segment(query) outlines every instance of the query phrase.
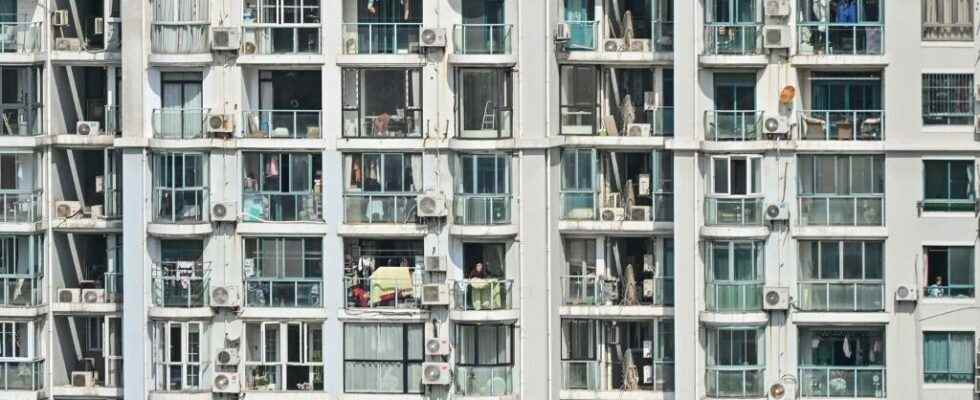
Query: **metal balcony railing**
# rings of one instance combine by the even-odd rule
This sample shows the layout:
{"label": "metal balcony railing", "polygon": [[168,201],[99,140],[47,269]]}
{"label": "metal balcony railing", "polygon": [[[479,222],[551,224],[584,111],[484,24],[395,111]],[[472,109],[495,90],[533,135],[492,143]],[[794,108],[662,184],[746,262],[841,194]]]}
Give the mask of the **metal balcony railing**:
{"label": "metal balcony railing", "polygon": [[762,225],[762,220],[764,198],[760,197],[707,197],[705,200],[705,221],[706,225]]}
{"label": "metal balcony railing", "polygon": [[121,109],[119,105],[107,105],[105,108],[105,115],[103,123],[103,131],[108,135],[118,136],[121,132]]}
{"label": "metal balcony railing", "polygon": [[883,55],[884,43],[883,25],[879,23],[843,23],[801,22],[797,23],[798,53],[804,55]]}
{"label": "metal balcony railing", "polygon": [[[585,305],[590,306],[613,305],[627,305],[625,300],[627,296],[625,284],[618,280],[594,275],[561,276],[562,290],[562,305]],[[637,305],[671,306],[674,302],[674,277],[654,277],[652,278],[638,278],[634,294]],[[644,285],[652,285],[652,295],[648,297],[644,290]],[[652,282],[648,284],[644,284],[645,279]]]}
{"label": "metal balcony railing", "polygon": [[710,282],[706,284],[705,295],[706,310],[714,312],[749,312],[762,310],[762,302],[763,282],[753,282]]}
{"label": "metal balcony railing", "polygon": [[153,222],[158,223],[202,223],[208,220],[205,213],[209,213],[208,204],[208,189],[199,188],[153,188]]}
{"label": "metal balcony railing", "polygon": [[410,54],[419,53],[421,49],[420,45],[421,23],[343,23],[343,53],[348,55],[363,54]]}
{"label": "metal balcony railing", "polygon": [[193,362],[171,362],[155,361],[153,364],[154,378],[155,383],[154,387],[156,391],[167,392],[198,392],[206,390],[210,385],[211,368],[210,363],[200,360]]}
{"label": "metal balcony railing", "polygon": [[26,275],[6,275],[0,277],[0,307],[28,307],[41,305],[42,301],[42,291],[40,287],[40,278]]}
{"label": "metal balcony railing", "polygon": [[345,277],[346,292],[345,297],[345,308],[349,309],[366,308],[409,309],[416,309],[420,307],[421,286],[412,281],[412,277],[400,278],[369,278]]}
{"label": "metal balcony railing", "polygon": [[868,312],[884,310],[884,284],[880,282],[799,282],[799,294],[797,305],[802,311],[839,311]]}
{"label": "metal balcony railing", "polygon": [[350,224],[380,223],[397,224],[412,224],[416,222],[417,208],[416,199],[418,194],[361,193],[357,194],[349,193],[344,195],[345,223]]}
{"label": "metal balcony railing", "polygon": [[512,300],[513,280],[509,279],[465,279],[451,282],[451,286],[454,300],[454,309],[461,311],[481,311],[504,310],[512,309],[513,305]]}
{"label": "metal balcony railing", "polygon": [[39,360],[19,361],[0,361],[0,390],[7,391],[36,391],[44,389],[45,372],[44,365],[44,360]]}
{"label": "metal balcony railing", "polygon": [[41,110],[40,104],[21,104],[0,105],[0,136],[37,136],[43,134],[43,128]]}
{"label": "metal balcony railing", "polygon": [[243,221],[250,222],[295,221],[307,221],[311,222],[322,221],[322,195],[317,192],[277,193],[245,192],[243,196]]}
{"label": "metal balcony railing", "polygon": [[753,55],[762,54],[763,49],[762,42],[762,24],[751,23],[745,24],[712,23],[705,26],[704,37],[704,55]]}
{"label": "metal balcony railing", "polygon": [[247,278],[246,283],[246,307],[319,307],[322,303],[321,295],[322,291],[322,278],[305,278],[301,279],[283,278],[271,278],[267,279],[255,278]]}
{"label": "metal balcony railing", "polygon": [[726,111],[710,110],[705,112],[705,132],[707,140],[712,141],[748,141],[761,139],[761,120],[764,112],[755,110],[745,111]]}
{"label": "metal balcony railing", "polygon": [[249,138],[298,139],[316,139],[321,138],[321,112],[317,110],[257,110],[242,112],[243,117],[244,137]]}
{"label": "metal balcony railing", "polygon": [[453,223],[461,225],[494,225],[509,224],[511,221],[511,196],[508,194],[454,194],[454,218]]}
{"label": "metal balcony railing", "polygon": [[454,47],[455,52],[459,54],[470,55],[502,55],[511,53],[511,33],[514,25],[506,24],[458,24],[453,27]]}
{"label": "metal balcony railing", "polygon": [[872,194],[871,195],[851,196],[817,195],[803,195],[799,196],[800,224],[806,226],[881,226],[883,222],[883,194]]}
{"label": "metal balcony railing", "polygon": [[879,110],[802,110],[800,114],[800,137],[805,140],[856,140],[879,141],[883,140],[883,111]]}
{"label": "metal balcony railing", "polygon": [[41,190],[30,192],[0,192],[0,222],[5,223],[32,223],[40,220],[42,213],[40,208]]}
{"label": "metal balcony railing", "polygon": [[506,365],[502,366],[456,366],[455,375],[455,386],[457,395],[468,396],[501,396],[508,395],[513,393],[513,366]]}
{"label": "metal balcony railing", "polygon": [[761,366],[747,366],[707,366],[705,376],[706,393],[709,397],[718,398],[732,397],[737,398],[752,398],[765,397],[765,368]]}
{"label": "metal balcony railing", "polygon": [[799,370],[800,393],[802,398],[814,397],[819,398],[835,397],[846,398],[886,398],[886,375],[885,368],[881,366],[847,367],[825,366],[801,366]]}
{"label": "metal balcony railing", "polygon": [[272,55],[295,54],[321,54],[320,35],[320,24],[250,24],[243,28],[243,46],[244,54]]}

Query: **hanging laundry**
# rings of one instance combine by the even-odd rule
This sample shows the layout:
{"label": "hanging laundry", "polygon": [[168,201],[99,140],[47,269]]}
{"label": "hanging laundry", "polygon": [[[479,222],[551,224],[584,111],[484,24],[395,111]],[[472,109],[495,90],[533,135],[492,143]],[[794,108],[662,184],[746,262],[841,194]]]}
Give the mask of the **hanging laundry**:
{"label": "hanging laundry", "polygon": [[843,354],[846,358],[850,359],[852,354],[851,351],[849,343],[849,339],[846,335],[843,340],[842,349]]}
{"label": "hanging laundry", "polygon": [[375,7],[375,1],[379,1],[380,3],[380,0],[367,0],[367,8],[368,12],[372,14],[376,14],[377,13],[377,9]]}
{"label": "hanging laundry", "polygon": [[275,177],[279,176],[278,165],[278,158],[269,158],[267,162],[266,169],[266,176],[267,178],[271,177]]}
{"label": "hanging laundry", "polygon": [[402,2],[404,10],[404,20],[407,21],[411,18],[411,10],[410,1],[412,0],[402,0]]}

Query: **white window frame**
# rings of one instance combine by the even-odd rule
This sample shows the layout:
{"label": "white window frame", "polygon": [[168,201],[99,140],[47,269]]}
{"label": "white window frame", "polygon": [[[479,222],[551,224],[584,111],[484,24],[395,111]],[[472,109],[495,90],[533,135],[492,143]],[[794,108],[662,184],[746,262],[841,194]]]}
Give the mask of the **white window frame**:
{"label": "white window frame", "polygon": [[[156,324],[154,331],[154,349],[156,349],[162,341],[164,351],[160,354],[154,351],[155,362],[162,367],[157,372],[165,375],[156,377],[157,383],[162,383],[163,387],[157,389],[167,391],[181,391],[201,389],[209,384],[204,380],[205,362],[207,351],[207,340],[208,336],[203,322],[197,321],[161,321]],[[170,360],[170,349],[173,339],[170,329],[175,326],[180,326],[180,360]],[[181,370],[181,383],[180,388],[170,388],[169,370],[171,366],[179,366]],[[191,326],[197,326],[197,352],[192,352],[189,343]],[[193,380],[188,378],[194,374],[190,371],[197,366],[197,385],[190,384]]]}
{"label": "white window frame", "polygon": [[[33,321],[0,321],[0,361],[28,361],[35,358],[34,345],[35,338]],[[26,326],[27,337],[26,338],[26,346],[23,356],[18,356],[16,346],[18,342],[17,327],[22,324]],[[8,339],[10,342],[10,347],[15,352],[11,354],[5,354],[8,347]]]}
{"label": "white window frame", "polygon": [[[289,322],[268,321],[246,324],[246,331],[258,326],[259,332],[259,360],[249,359],[250,351],[245,350],[245,367],[272,367],[278,374],[276,383],[276,390],[294,391],[301,389],[286,387],[287,375],[290,366],[302,366],[309,367],[310,371],[305,382],[314,382],[317,367],[320,371],[320,381],[323,385],[325,369],[324,359],[325,350],[324,329],[322,323],[312,322]],[[299,361],[288,361],[289,342],[287,339],[290,326],[298,326],[300,338],[299,349]],[[320,361],[311,361],[309,355],[311,350],[309,340],[309,333],[311,328],[318,329],[320,333]],[[271,331],[270,327],[275,327],[277,343],[269,343],[266,333]],[[270,349],[276,352],[274,357],[268,357]],[[245,349],[252,345],[245,340]],[[256,390],[254,387],[248,390]],[[246,333],[245,337],[250,336]]]}
{"label": "white window frame", "polygon": [[[710,192],[713,196],[735,197],[750,197],[762,195],[762,187],[764,187],[762,169],[762,157],[759,155],[725,155],[723,156],[712,156],[710,166],[711,175],[709,180]],[[747,190],[745,194],[731,194],[732,182],[732,159],[740,159],[745,161],[746,167],[746,179],[745,186]],[[715,179],[718,173],[716,169],[716,161],[724,161],[726,165],[726,188],[724,192],[716,192]],[[753,185],[753,178],[758,178],[758,185]]]}

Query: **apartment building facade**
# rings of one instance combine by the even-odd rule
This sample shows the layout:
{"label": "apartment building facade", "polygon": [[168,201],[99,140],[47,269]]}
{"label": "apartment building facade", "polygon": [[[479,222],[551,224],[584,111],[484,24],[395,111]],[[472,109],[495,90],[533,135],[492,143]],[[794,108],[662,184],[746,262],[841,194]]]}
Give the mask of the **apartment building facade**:
{"label": "apartment building facade", "polygon": [[0,378],[0,399],[218,398],[468,399],[976,399],[980,390],[980,307],[976,299],[977,198],[976,5],[972,0],[546,0],[235,0],[19,0],[0,3]]}

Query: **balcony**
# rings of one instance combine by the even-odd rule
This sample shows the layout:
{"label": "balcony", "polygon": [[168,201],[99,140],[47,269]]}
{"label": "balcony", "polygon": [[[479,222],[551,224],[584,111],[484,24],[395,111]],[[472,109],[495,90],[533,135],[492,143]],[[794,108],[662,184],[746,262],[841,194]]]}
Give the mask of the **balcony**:
{"label": "balcony", "polygon": [[885,368],[880,366],[852,367],[817,366],[801,366],[799,370],[800,393],[803,398],[813,397],[820,398],[885,398],[886,389]]}
{"label": "balcony", "polygon": [[703,55],[712,56],[747,56],[763,54],[762,37],[762,25],[753,23],[745,24],[712,23],[705,26]]}
{"label": "balcony", "polygon": [[884,284],[880,282],[800,282],[799,287],[799,296],[797,305],[802,311],[821,312],[872,312],[884,310]]}
{"label": "balcony", "polygon": [[762,302],[763,282],[710,282],[706,284],[705,293],[705,299],[706,309],[712,312],[729,313],[762,311]]}
{"label": "balcony", "polygon": [[211,380],[211,367],[209,362],[204,362],[199,360],[198,362],[174,362],[156,361],[152,363],[153,369],[154,383],[153,387],[155,391],[167,393],[181,393],[186,394],[207,392],[209,398],[211,394],[206,388]]}
{"label": "balcony", "polygon": [[245,128],[244,137],[248,138],[279,139],[321,139],[321,112],[317,110],[258,110],[242,112],[243,124]]}
{"label": "balcony", "polygon": [[[601,377],[603,373],[600,361],[584,360],[562,360],[561,365],[562,390],[586,391],[590,392],[613,391],[618,396],[622,396],[622,390],[613,386],[610,382],[603,383]],[[664,361],[652,360],[653,384],[648,389],[662,391],[672,391],[674,386],[673,380],[674,372],[674,361]],[[637,354],[633,359],[648,362]],[[643,371],[638,366],[638,370]]]}
{"label": "balcony", "polygon": [[206,118],[210,112],[210,109],[202,108],[197,109],[189,108],[167,108],[165,109],[154,109],[152,116],[154,138],[161,139],[177,140],[182,139],[200,139],[204,138],[207,131],[205,123]]}
{"label": "balcony", "polygon": [[453,223],[461,225],[502,225],[511,223],[511,196],[508,194],[454,194],[454,216]]}
{"label": "balcony", "polygon": [[462,55],[502,55],[511,54],[511,35],[513,26],[509,24],[458,24],[453,26],[454,53]]}
{"label": "balcony", "polygon": [[806,226],[881,226],[883,222],[883,195],[853,196],[807,195],[799,197],[800,224]]}
{"label": "balcony", "polygon": [[419,297],[421,293],[421,286],[414,281],[407,268],[397,267],[381,267],[374,271],[371,277],[363,278],[349,276],[345,278],[346,293],[345,298],[345,309],[418,309],[420,305]]}
{"label": "balcony", "polygon": [[417,194],[387,194],[383,193],[371,194],[349,194],[344,195],[345,223],[350,224],[414,224],[416,220],[417,203],[416,202]]}
{"label": "balcony", "polygon": [[322,196],[319,192],[277,193],[245,192],[243,196],[243,222],[267,222],[278,221],[301,222],[317,222],[322,221]]}
{"label": "balcony", "polygon": [[451,282],[452,293],[454,300],[454,309],[458,311],[484,311],[507,310],[512,309],[512,296],[513,280],[509,279],[502,280],[494,279],[467,279]]}
{"label": "balcony", "polygon": [[[656,277],[643,279],[632,288],[633,293],[627,293],[631,289],[617,279],[591,275],[579,276],[561,276],[562,290],[562,304],[577,306],[650,306],[672,306],[674,302],[674,277]],[[644,288],[653,289],[651,293]]]}
{"label": "balcony", "polygon": [[513,366],[456,366],[455,375],[455,386],[457,395],[466,396],[505,396],[513,393],[513,384],[512,380],[513,370]]}
{"label": "balcony", "polygon": [[841,23],[797,22],[798,55],[843,55],[847,56],[860,55],[883,55],[883,25],[879,23]]}
{"label": "balcony", "polygon": [[24,137],[41,135],[43,131],[41,108],[40,104],[8,104],[0,105],[0,117],[3,123],[0,126],[0,136],[19,136]]}
{"label": "balcony", "polygon": [[40,220],[42,213],[40,208],[41,190],[30,192],[22,193],[12,192],[0,192],[0,223],[34,223]]}
{"label": "balcony", "polygon": [[42,22],[0,22],[0,54],[20,54],[25,55],[37,53],[43,49],[42,30],[41,31]]}
{"label": "balcony", "polygon": [[765,397],[765,368],[760,366],[707,366],[705,376],[706,393],[708,397],[717,398],[756,398]]}
{"label": "balcony", "polygon": [[45,373],[44,360],[32,360],[28,361],[0,361],[0,390],[7,391],[38,391],[44,388]]}
{"label": "balcony", "polygon": [[763,117],[763,112],[754,110],[748,111],[712,111],[710,110],[705,112],[705,131],[706,139],[710,141],[749,141],[761,139],[761,121]]}
{"label": "balcony", "polygon": [[321,307],[322,279],[316,278],[292,279],[271,279],[247,278],[246,285],[246,307]]}
{"label": "balcony", "polygon": [[[564,49],[569,52],[616,52],[623,51],[626,47],[622,37],[599,38],[600,25],[599,21],[591,20],[567,20],[563,22],[568,26],[569,40],[564,44]],[[645,53],[673,53],[673,21],[659,21],[634,17],[634,26],[647,23],[651,30],[651,37],[642,38],[634,37],[633,42],[629,46],[630,52]],[[612,47],[609,43],[617,43],[616,48]]]}
{"label": "balcony", "polygon": [[883,137],[883,111],[879,110],[805,110],[800,112],[800,137],[805,140],[852,140],[881,141]]}
{"label": "balcony", "polygon": [[26,275],[22,276],[17,276],[5,275],[0,277],[0,307],[31,307],[41,305],[42,301],[42,291],[39,286],[40,282],[40,277],[34,277]]}
{"label": "balcony", "polygon": [[204,214],[209,211],[207,206],[209,197],[207,188],[154,188],[152,200],[154,213],[152,219],[153,223],[188,224],[203,223],[207,221]]}
{"label": "balcony", "polygon": [[383,111],[377,114],[366,114],[359,118],[360,110],[344,110],[344,138],[421,138],[422,109],[409,109],[399,108],[393,115]]}
{"label": "balcony", "polygon": [[349,55],[366,54],[418,54],[421,49],[420,43],[421,23],[343,23],[343,54]]}
{"label": "balcony", "polygon": [[303,54],[312,55],[321,53],[320,42],[320,24],[304,24],[300,23],[288,24],[265,24],[247,23],[243,28],[244,55],[286,55]]}
{"label": "balcony", "polygon": [[210,278],[210,262],[188,261],[166,261],[155,264],[152,273],[152,299],[154,307],[191,308],[209,306],[208,297]]}
{"label": "balcony", "polygon": [[705,200],[705,221],[706,225],[734,225],[738,226],[753,225],[762,225],[762,210],[764,203],[764,198],[760,197],[740,198],[716,197],[707,197]]}

